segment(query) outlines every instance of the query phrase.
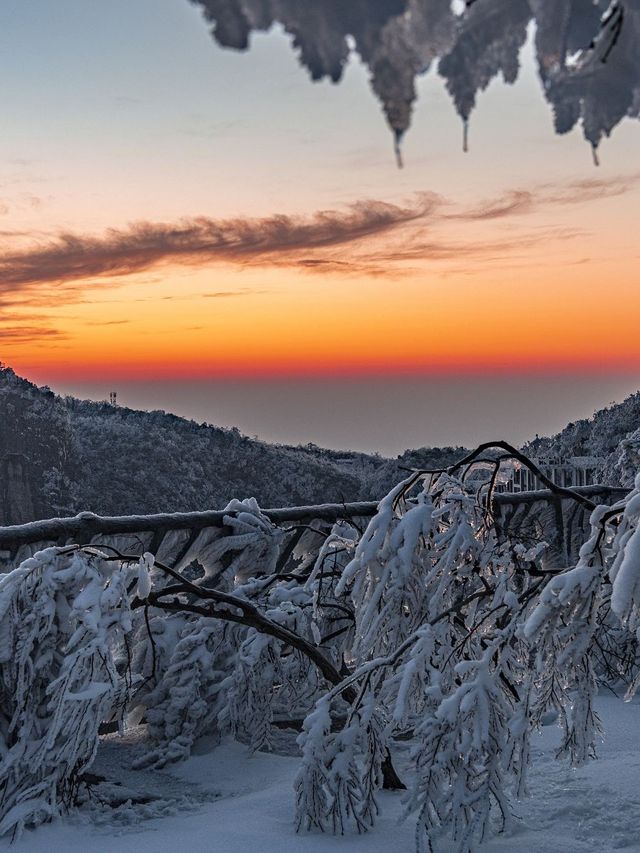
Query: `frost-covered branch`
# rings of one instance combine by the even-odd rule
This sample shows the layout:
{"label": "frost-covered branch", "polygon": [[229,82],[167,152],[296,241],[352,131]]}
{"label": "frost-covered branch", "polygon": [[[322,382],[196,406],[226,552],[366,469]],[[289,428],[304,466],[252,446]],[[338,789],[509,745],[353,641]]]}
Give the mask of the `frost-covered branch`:
{"label": "frost-covered branch", "polygon": [[596,507],[591,516],[592,531],[576,565],[566,570],[541,565],[545,544],[519,542],[517,529],[499,536],[487,502],[503,464],[513,462],[508,444],[485,445],[461,463],[445,471],[414,471],[380,502],[364,533],[344,520],[319,532],[313,523],[282,550],[284,532],[252,500],[232,502],[223,514],[225,536],[206,537],[174,566],[146,552],[142,558],[113,545],[56,547],[40,552],[0,580],[0,776],[4,792],[0,805],[1,832],[40,822],[73,802],[75,790],[97,747],[100,723],[117,718],[124,725],[146,722],[149,748],[139,763],[156,767],[187,757],[198,737],[230,734],[254,749],[271,749],[273,725],[284,719],[304,719],[299,739],[302,761],[296,784],[297,828],[366,831],[376,821],[379,787],[403,787],[390,761],[396,737],[413,740],[405,805],[417,822],[418,850],[429,851],[447,834],[466,853],[498,828],[512,824],[512,799],[525,795],[530,735],[553,710],[563,729],[558,753],[579,764],[591,756],[600,725],[592,702],[599,683],[634,694],[640,680],[636,632],[640,626],[640,478],[631,494],[611,507]]}

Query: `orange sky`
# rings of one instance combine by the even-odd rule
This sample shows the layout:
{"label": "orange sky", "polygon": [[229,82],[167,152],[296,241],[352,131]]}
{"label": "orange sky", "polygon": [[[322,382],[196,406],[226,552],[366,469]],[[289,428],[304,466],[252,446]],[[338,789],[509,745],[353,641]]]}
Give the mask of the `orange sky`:
{"label": "orange sky", "polygon": [[[635,176],[623,180],[626,191],[612,196],[558,205],[543,204],[531,212],[478,220],[476,208],[445,203],[444,212],[393,229],[390,233],[318,248],[284,250],[231,262],[214,258],[162,261],[141,272],[117,276],[103,275],[67,282],[68,291],[53,281],[21,288],[10,312],[12,329],[36,327],[43,332],[6,340],[2,357],[18,369],[43,381],[63,378],[180,376],[315,375],[461,372],[630,370],[640,368],[637,321],[640,304],[633,227],[620,228],[623,211],[630,216],[638,198]],[[310,271],[309,262],[323,262]]]}

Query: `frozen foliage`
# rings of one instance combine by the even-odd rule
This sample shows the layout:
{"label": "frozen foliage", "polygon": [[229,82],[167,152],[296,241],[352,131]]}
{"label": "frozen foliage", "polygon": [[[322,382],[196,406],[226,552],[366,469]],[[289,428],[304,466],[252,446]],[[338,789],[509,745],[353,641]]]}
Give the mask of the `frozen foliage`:
{"label": "frozen foliage", "polygon": [[[362,539],[337,588],[349,587],[356,615],[353,670],[328,697],[348,699],[347,724],[337,732],[327,727],[326,696],[304,726],[304,769],[299,778],[298,823],[329,828],[335,825],[336,797],[344,796],[331,779],[333,756],[341,734],[349,730],[351,741],[365,738],[367,721],[352,732],[353,721],[370,702],[378,705],[383,721],[374,751],[402,731],[411,730],[416,742],[413,752],[415,778],[406,798],[407,811],[418,816],[418,851],[433,850],[442,833],[450,835],[459,851],[470,851],[496,829],[507,829],[512,821],[512,799],[525,795],[531,733],[555,712],[565,732],[558,755],[567,755],[576,766],[593,754],[600,725],[592,704],[597,683],[626,684],[631,694],[636,688],[637,658],[634,635],[640,598],[640,559],[636,531],[640,503],[634,494],[619,506],[598,508],[592,513],[593,536],[582,548],[579,564],[568,571],[541,570],[538,548],[529,549],[512,542],[498,545],[487,509],[470,495],[461,480],[446,474],[409,478],[386,498]],[[358,809],[375,813],[375,789],[367,790],[367,801],[355,800],[352,786],[344,813],[361,829]]]}
{"label": "frozen foliage", "polygon": [[517,80],[522,49],[531,22],[535,23],[535,46],[540,80],[553,113],[556,132],[565,134],[580,121],[585,137],[595,150],[599,143],[626,116],[638,117],[640,109],[640,6],[637,0],[482,0],[456,4],[448,0],[387,0],[383,2],[312,0],[302,5],[296,0],[192,0],[213,24],[213,36],[221,46],[246,49],[251,31],[266,30],[278,21],[292,38],[292,44],[313,79],[341,79],[352,47],[370,71],[371,84],[398,143],[409,126],[416,93],[415,80],[439,59],[438,70],[466,126],[480,92],[499,74],[507,84]]}
{"label": "frozen foliage", "polygon": [[[497,545],[486,512],[458,478],[445,474],[410,477],[385,498],[342,576],[338,589],[349,588],[356,615],[355,639],[352,648],[355,670],[345,681],[353,693],[345,727],[337,733],[311,726],[306,737],[323,742],[311,747],[304,741],[306,773],[300,780],[307,787],[321,778],[311,760],[313,756],[330,756],[347,730],[357,743],[368,737],[372,752],[364,756],[375,765],[392,735],[412,727],[418,743],[413,754],[418,777],[407,798],[407,809],[418,813],[420,849],[429,845],[436,831],[446,827],[464,850],[487,833],[492,802],[497,802],[506,821],[508,809],[504,779],[510,771],[516,774],[527,765],[509,728],[516,715],[515,686],[521,671],[515,625],[523,603],[508,587],[509,576],[515,574],[511,557]],[[316,809],[322,800],[308,792],[302,801],[314,807],[298,821],[330,828],[340,789],[323,781],[329,795],[324,814]],[[357,807],[375,815],[375,785],[372,781]],[[378,705],[377,730],[372,729],[373,716],[364,709]],[[339,686],[329,696],[345,696],[344,686]],[[519,591],[526,602],[528,590],[526,580]],[[345,814],[352,814],[360,827],[355,804]],[[509,743],[512,747],[510,759],[504,759]],[[495,631],[498,616],[505,622]]]}
{"label": "frozen foliage", "polygon": [[155,688],[139,701],[148,708],[146,716],[151,747],[138,766],[161,766],[187,757],[195,740],[201,733],[213,734],[218,732],[217,719],[222,699],[221,690],[234,650],[233,646],[226,638],[227,626],[222,626],[212,620],[197,619],[187,621],[180,630],[179,637]]}
{"label": "frozen foliage", "polygon": [[[531,733],[556,716],[563,732],[558,754],[579,766],[593,754],[600,725],[593,701],[599,683],[633,696],[639,683],[637,632],[640,625],[640,477],[629,496],[612,507],[593,507],[591,533],[575,566],[563,570],[542,562],[543,547],[496,536],[491,497],[503,466],[518,453],[503,444],[479,449],[443,471],[415,471],[386,496],[363,532],[356,521],[283,530],[269,521],[254,500],[232,501],[225,510],[225,534],[202,543],[203,564],[187,557],[173,569],[158,558],[78,546],[44,550],[8,574],[0,584],[2,782],[6,793],[0,807],[2,832],[39,822],[71,802],[94,755],[101,721],[119,718],[124,724],[147,723],[147,742],[138,766],[158,768],[187,757],[202,735],[212,744],[229,732],[253,751],[274,749],[276,725],[298,728],[302,757],[296,781],[295,821],[299,830],[366,831],[377,821],[380,787],[402,788],[391,759],[399,739],[411,740],[411,762],[403,772],[405,814],[416,822],[418,852],[436,850],[447,836],[462,853],[513,824],[513,801],[526,795]],[[563,497],[590,504],[583,495]]]}
{"label": "frozen foliage", "polygon": [[371,828],[378,813],[378,807],[375,796],[383,782],[382,765],[387,750],[383,722],[373,694],[370,690],[356,708],[350,711],[346,722],[336,734],[331,733],[330,697],[323,697],[305,721],[304,732],[300,739],[303,752],[302,766],[296,781],[297,800],[296,815],[298,829],[329,828],[335,833],[344,834],[346,827],[351,823],[361,832]]}
{"label": "frozen foliage", "polygon": [[627,434],[621,441],[618,450],[610,455],[605,468],[605,475],[607,479],[618,483],[624,487],[630,488],[634,481],[634,472],[640,470],[640,429],[635,429]]}
{"label": "frozen foliage", "polygon": [[640,475],[637,475],[635,488],[626,505],[616,536],[617,553],[610,571],[610,577],[612,582],[611,607],[614,613],[625,623],[635,630],[640,622]]}
{"label": "frozen foliage", "polygon": [[[227,725],[248,731],[254,749],[265,746],[269,736],[271,690],[276,678],[267,651],[261,652],[270,639],[255,633],[246,639],[246,630],[196,613],[190,614],[186,610],[169,617],[148,616],[138,627],[136,649],[146,686],[136,693],[134,721],[145,713],[152,747],[139,764],[161,767],[170,762],[187,757],[195,740],[202,734],[219,735],[219,716]],[[282,534],[260,511],[254,499],[244,501],[234,500],[226,507],[224,521],[229,535],[216,539],[208,549],[205,570],[192,586],[195,594],[210,587],[228,589],[238,585],[248,575],[272,575]],[[167,583],[156,577],[156,593],[165,591]],[[252,726],[253,721],[259,725],[265,736],[261,739]]]}
{"label": "frozen foliage", "polygon": [[69,801],[80,774],[91,764],[97,747],[99,723],[115,709],[124,705],[131,686],[131,674],[119,674],[113,655],[131,627],[128,587],[132,574],[129,568],[106,562],[99,553],[85,550],[53,548],[40,552],[0,580],[0,777],[2,784],[0,832],[21,831],[22,827],[55,815],[61,802]]}

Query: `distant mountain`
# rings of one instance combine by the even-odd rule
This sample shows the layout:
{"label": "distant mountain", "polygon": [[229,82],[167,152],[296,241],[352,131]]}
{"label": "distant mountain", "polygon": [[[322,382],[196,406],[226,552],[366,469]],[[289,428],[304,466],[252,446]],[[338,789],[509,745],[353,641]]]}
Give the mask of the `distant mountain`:
{"label": "distant mountain", "polygon": [[63,401],[46,388],[40,389],[20,378],[11,370],[0,365],[0,524],[18,523],[35,518],[56,514],[62,508],[74,505],[80,471],[75,441],[70,418]]}
{"label": "distant mountain", "polygon": [[[56,395],[50,389],[38,387],[0,364],[0,524],[20,523],[37,518],[73,514],[86,509],[103,515],[215,509],[224,507],[231,498],[254,496],[263,507],[378,499],[413,468],[444,468],[466,454],[464,447],[410,449],[394,460],[354,451],[334,451],[311,444],[297,447],[274,445],[246,437],[237,430],[196,423],[161,411],[148,412]],[[559,435],[534,440],[524,450],[534,458],[592,456],[600,459],[600,480],[615,485],[631,485],[640,451],[640,440],[628,448],[620,465],[620,441],[640,427],[640,393],[598,412],[592,418],[570,423]]]}
{"label": "distant mountain", "polygon": [[0,524],[19,523],[40,517],[68,515],[87,510],[103,514],[126,514],[223,508],[231,498],[253,496],[265,507],[379,498],[406,474],[402,468],[446,466],[466,451],[460,448],[410,450],[395,460],[353,451],[334,451],[311,444],[297,447],[274,445],[246,437],[237,430],[196,423],[163,411],[148,412],[56,395],[48,388],[34,385],[0,364]]}
{"label": "distant mountain", "polygon": [[56,395],[47,388],[40,388],[16,375],[12,369],[0,366],[0,524],[19,523],[39,517],[74,514],[85,509],[105,515],[223,508],[232,497],[254,496],[264,507],[361,499],[370,493],[365,484],[386,460],[365,454],[332,452],[313,447],[299,448],[272,445],[246,437],[237,430],[196,423],[161,411],[146,412]]}

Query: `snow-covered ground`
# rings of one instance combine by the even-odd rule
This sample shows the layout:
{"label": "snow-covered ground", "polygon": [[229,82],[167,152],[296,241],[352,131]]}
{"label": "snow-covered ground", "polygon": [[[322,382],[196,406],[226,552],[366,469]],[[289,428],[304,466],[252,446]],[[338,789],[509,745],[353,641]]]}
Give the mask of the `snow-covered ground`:
{"label": "snow-covered ground", "polygon": [[[401,823],[401,795],[384,792],[380,797],[382,816],[370,834],[335,837],[318,834],[295,834],[293,823],[293,782],[299,763],[296,757],[260,753],[249,756],[245,747],[229,742],[210,752],[204,742],[187,762],[162,771],[131,771],[130,763],[142,748],[134,732],[125,739],[113,736],[104,741],[94,768],[96,774],[121,783],[107,791],[103,784],[94,790],[96,800],[107,794],[126,803],[117,809],[96,804],[55,823],[27,833],[10,847],[8,840],[0,844],[15,853],[148,853],[152,851],[196,853],[359,853],[384,853],[414,850],[414,826],[411,817]],[[598,706],[606,728],[606,739],[599,749],[599,759],[576,771],[553,758],[553,745],[558,741],[558,730],[550,725],[534,742],[533,765],[530,777],[531,798],[517,805],[520,819],[511,835],[498,838],[481,848],[489,853],[594,853],[598,851],[640,851],[640,702],[626,704],[610,695],[600,697]],[[149,801],[126,805],[127,798]]]}

